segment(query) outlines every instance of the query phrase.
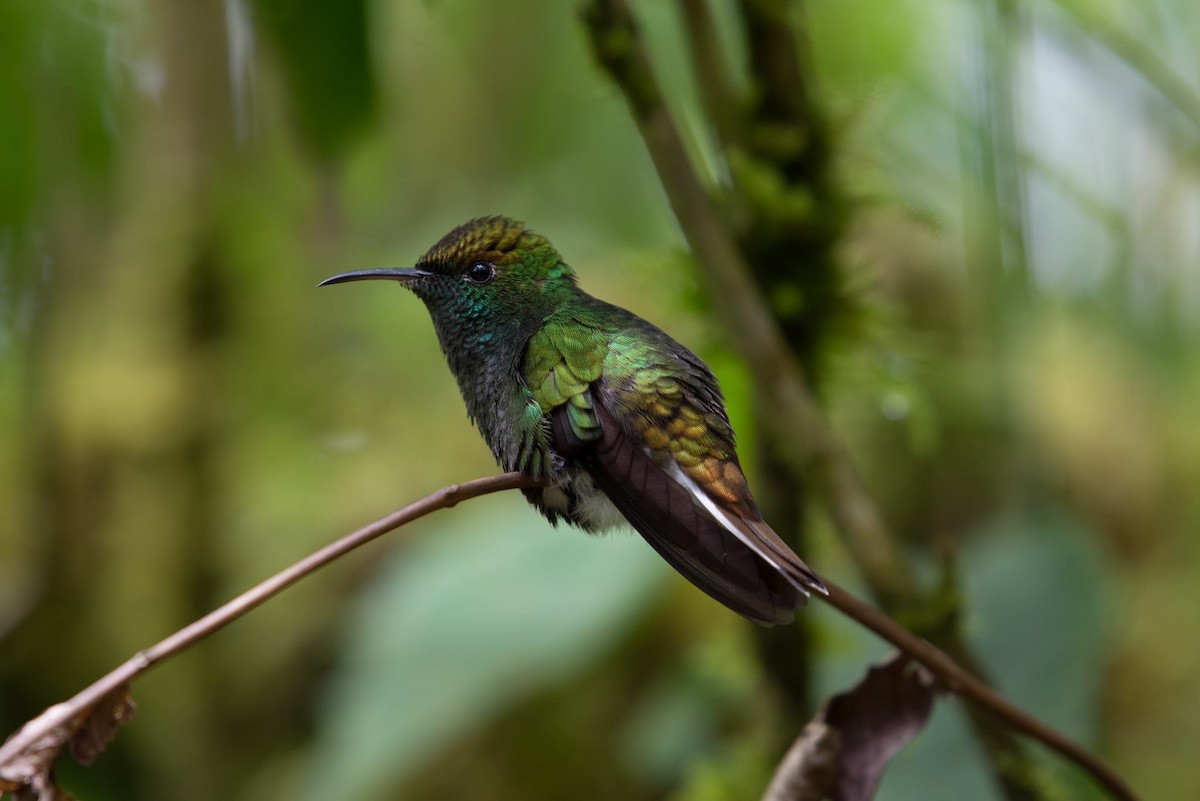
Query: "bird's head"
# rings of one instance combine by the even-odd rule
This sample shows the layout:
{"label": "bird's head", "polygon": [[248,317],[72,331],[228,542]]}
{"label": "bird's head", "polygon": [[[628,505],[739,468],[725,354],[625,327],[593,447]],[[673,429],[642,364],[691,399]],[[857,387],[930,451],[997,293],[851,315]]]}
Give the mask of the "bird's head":
{"label": "bird's head", "polygon": [[522,223],[505,217],[494,216],[474,219],[450,231],[421,257],[415,267],[357,271],[340,274],[325,280],[321,285],[362,280],[394,280],[402,283],[422,299],[439,325],[457,320],[464,323],[481,317],[523,320],[541,319],[576,289],[575,275],[546,238],[529,230]]}

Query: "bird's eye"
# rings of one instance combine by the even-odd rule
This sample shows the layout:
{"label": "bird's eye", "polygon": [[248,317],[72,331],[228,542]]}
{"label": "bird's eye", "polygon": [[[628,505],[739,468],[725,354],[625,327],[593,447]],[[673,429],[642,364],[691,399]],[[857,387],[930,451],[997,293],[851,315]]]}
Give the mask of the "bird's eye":
{"label": "bird's eye", "polygon": [[480,261],[472,264],[466,273],[466,277],[475,284],[486,284],[494,278],[496,273],[494,263]]}

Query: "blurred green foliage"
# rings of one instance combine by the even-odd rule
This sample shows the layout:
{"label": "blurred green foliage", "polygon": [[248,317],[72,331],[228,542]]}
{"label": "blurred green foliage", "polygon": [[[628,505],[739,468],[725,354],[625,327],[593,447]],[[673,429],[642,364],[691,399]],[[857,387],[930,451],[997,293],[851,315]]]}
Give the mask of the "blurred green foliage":
{"label": "blurred green foliage", "polygon": [[[649,591],[661,585],[666,567],[646,558],[632,537],[613,542],[566,536],[529,517],[525,503],[515,494],[496,503],[504,512],[474,510],[455,521],[461,532],[444,527],[437,539],[429,538],[398,555],[394,568],[383,570],[362,597],[357,618],[351,620],[341,661],[344,669],[331,683],[325,705],[326,727],[318,738],[310,773],[300,798],[369,797],[368,788],[397,781],[442,747],[521,697],[570,677],[609,649],[654,598]],[[538,581],[512,581],[519,576],[538,577]]]}
{"label": "blurred green foliage", "polygon": [[[366,3],[361,0],[327,0],[300,2],[293,0],[252,0],[253,20],[257,21],[274,45],[290,88],[288,95],[298,119],[300,133],[322,158],[337,157],[350,143],[355,133],[364,129],[371,119],[376,105],[375,81],[369,57]],[[253,21],[245,16],[229,14],[229,20],[245,20],[245,26],[252,31]]]}
{"label": "blurred green foliage", "polygon": [[[408,264],[448,228],[481,213],[517,215],[553,239],[593,292],[656,321],[708,356],[723,379],[746,454],[755,451],[746,380],[708,316],[655,173],[618,95],[591,63],[573,4],[547,0],[292,4],[271,0],[156,5],[129,0],[0,2],[0,729],[6,732],[129,656],[332,536],[444,484],[492,471],[491,457],[467,423],[422,308],[402,292],[378,287],[316,291],[317,280],[348,268]],[[935,584],[943,556],[958,553],[968,631],[1000,687],[1025,707],[1106,753],[1148,799],[1194,799],[1200,792],[1192,751],[1200,736],[1200,490],[1200,272],[1199,12],[1189,0],[1122,5],[1091,0],[1037,4],[853,0],[805,3],[819,95],[832,120],[837,178],[856,212],[840,250],[871,321],[827,358],[825,403],[893,527]],[[444,512],[323,572],[135,685],[140,715],[92,769],[62,765],[63,782],[83,800],[173,798],[601,797],[754,798],[780,756],[774,744],[798,730],[763,677],[748,627],[664,570],[638,540],[587,542],[575,531],[550,531],[514,497]],[[885,776],[881,798],[995,798],[951,701]],[[703,130],[673,4],[637,4],[676,109],[716,182],[726,173]],[[850,684],[883,646],[817,604],[814,698]],[[809,561],[852,585],[853,569],[827,526],[820,527]],[[1093,794],[1086,780],[1046,757],[1047,780],[1067,799]],[[741,54],[732,2],[713,0],[732,57]]]}

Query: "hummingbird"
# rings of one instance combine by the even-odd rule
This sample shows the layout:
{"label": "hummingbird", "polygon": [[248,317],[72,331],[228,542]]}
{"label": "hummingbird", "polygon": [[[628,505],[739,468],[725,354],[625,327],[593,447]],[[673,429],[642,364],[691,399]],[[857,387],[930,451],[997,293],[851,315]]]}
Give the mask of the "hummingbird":
{"label": "hummingbird", "polygon": [[397,280],[424,302],[467,410],[503,470],[520,472],[546,485],[523,490],[527,500],[553,524],[563,521],[595,533],[628,522],[670,565],[708,595],[749,620],[767,626],[790,622],[812,592],[829,593],[821,580],[764,521],[738,461],[734,434],[717,380],[706,363],[659,328],[627,310],[591,296],[579,287],[575,273],[547,239],[506,216],[474,218],[446,234],[410,268],[349,271],[324,280],[319,286],[362,280]]}

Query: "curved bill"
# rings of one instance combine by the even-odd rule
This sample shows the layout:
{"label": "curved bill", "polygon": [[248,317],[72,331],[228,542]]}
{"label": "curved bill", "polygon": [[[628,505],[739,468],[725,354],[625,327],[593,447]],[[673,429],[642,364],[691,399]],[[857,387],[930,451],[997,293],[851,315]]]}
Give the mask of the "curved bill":
{"label": "curved bill", "polygon": [[318,287],[340,283],[364,280],[394,280],[404,282],[431,275],[430,271],[417,268],[392,268],[388,269],[378,269],[353,271],[339,274],[326,279],[318,284]]}

